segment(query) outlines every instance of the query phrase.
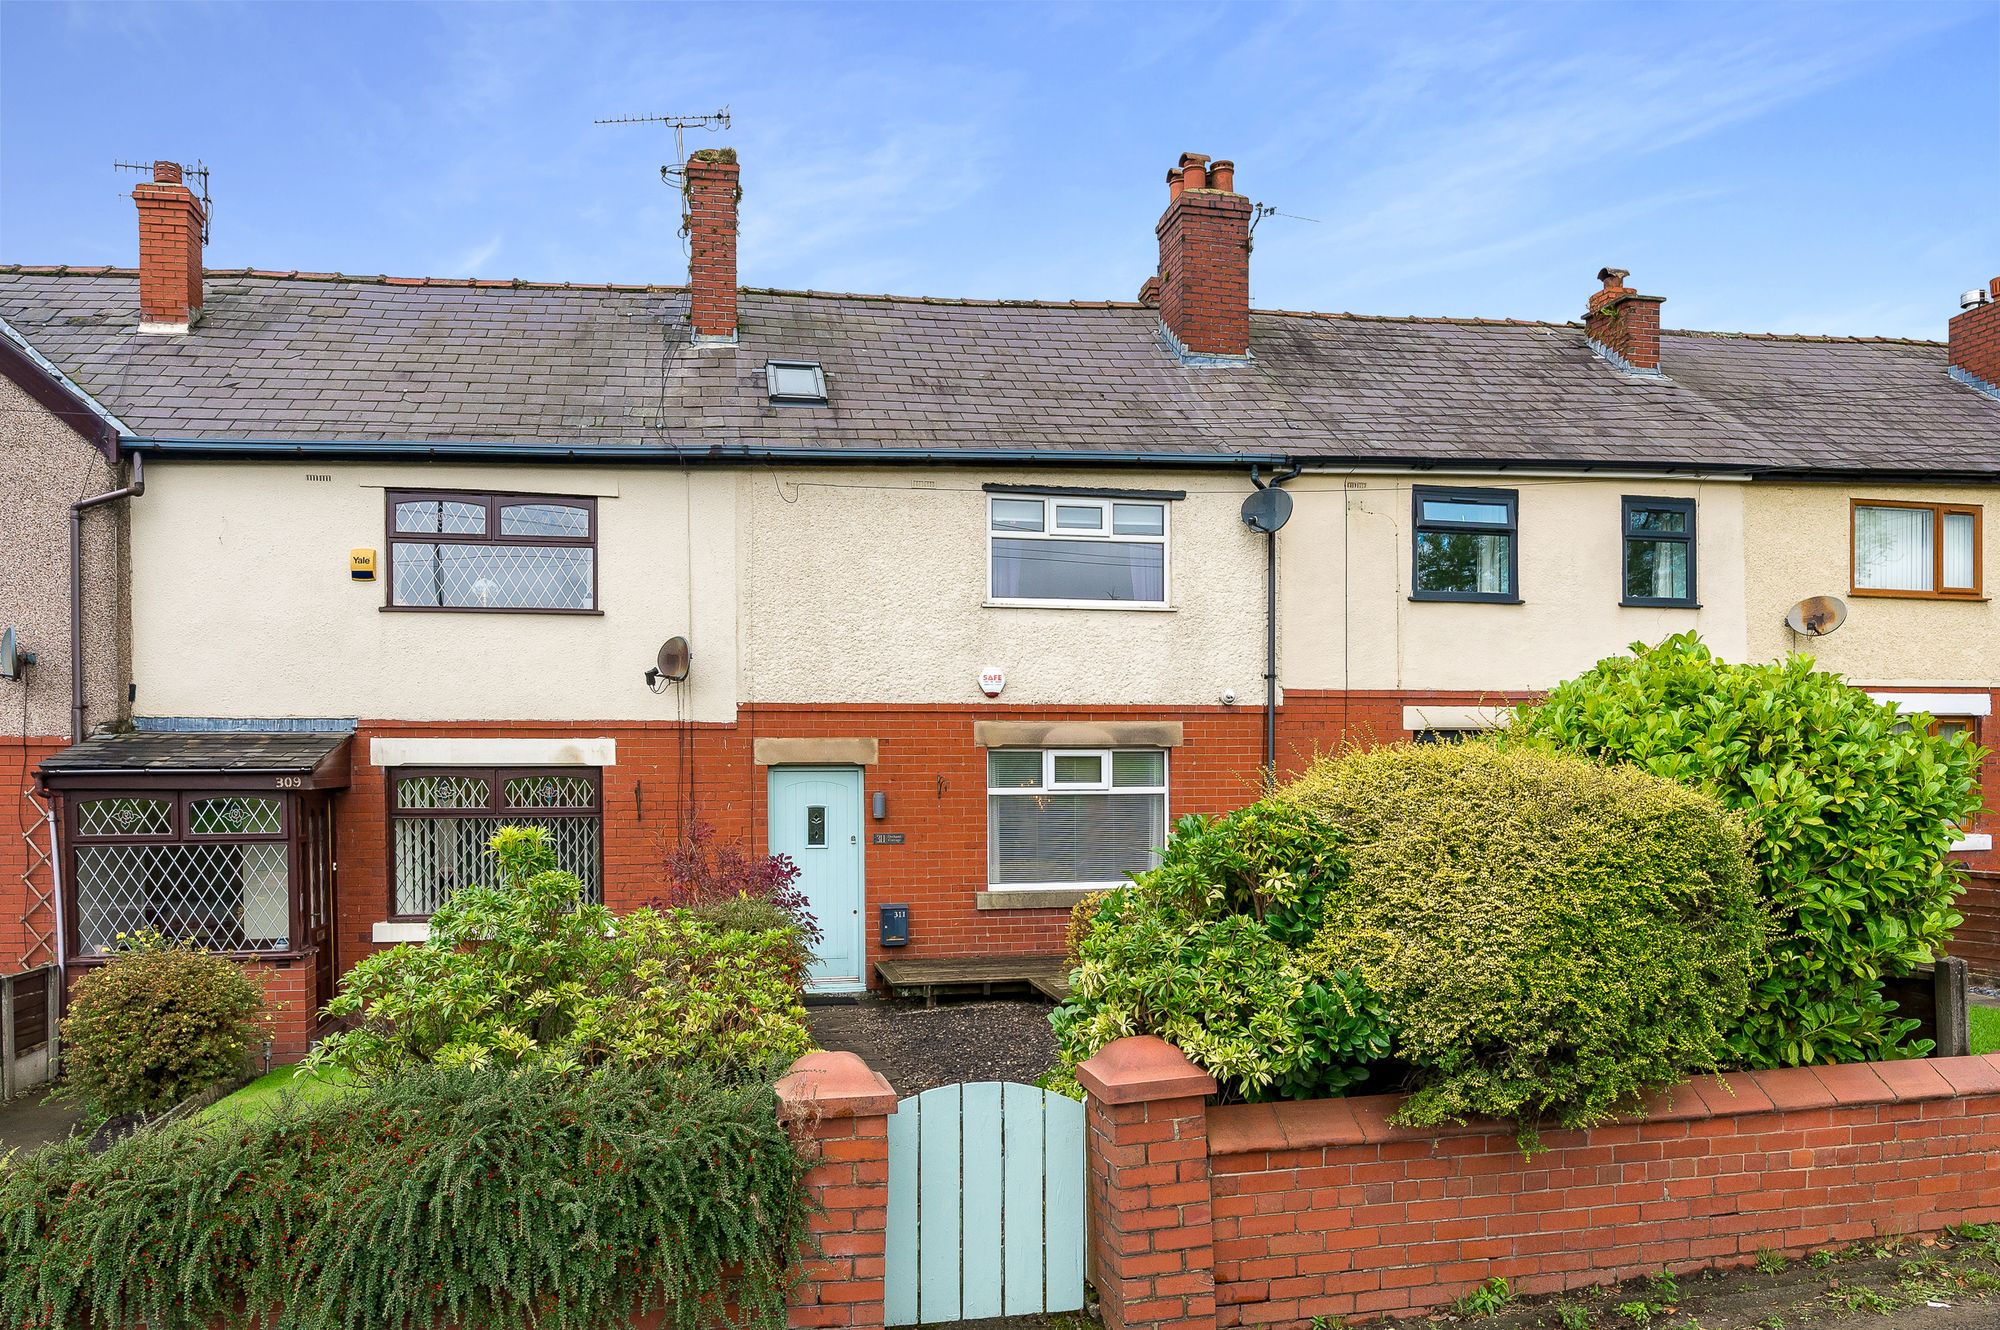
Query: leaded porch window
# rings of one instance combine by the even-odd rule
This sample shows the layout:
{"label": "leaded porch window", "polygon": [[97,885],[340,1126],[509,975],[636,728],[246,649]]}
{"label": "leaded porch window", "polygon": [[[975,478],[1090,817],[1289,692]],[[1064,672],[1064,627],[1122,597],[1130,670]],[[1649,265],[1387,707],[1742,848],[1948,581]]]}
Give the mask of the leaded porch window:
{"label": "leaded porch window", "polygon": [[394,912],[398,918],[426,918],[461,887],[498,885],[497,868],[488,844],[503,826],[540,826],[547,831],[560,867],[583,880],[591,901],[601,901],[601,772],[595,768],[485,768],[397,769],[391,779],[391,806]]}
{"label": "leaded porch window", "polygon": [[70,816],[76,940],[81,956],[105,955],[116,949],[120,935],[151,931],[216,952],[285,952],[293,947],[288,799],[280,795],[229,792],[161,793],[74,796]]}

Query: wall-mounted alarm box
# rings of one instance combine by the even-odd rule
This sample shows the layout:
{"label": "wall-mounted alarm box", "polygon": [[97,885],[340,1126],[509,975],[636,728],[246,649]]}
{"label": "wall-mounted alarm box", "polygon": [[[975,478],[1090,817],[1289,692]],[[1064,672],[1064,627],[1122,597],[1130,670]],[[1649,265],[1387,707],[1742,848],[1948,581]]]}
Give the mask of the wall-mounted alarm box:
{"label": "wall-mounted alarm box", "polygon": [[909,908],[907,904],[884,904],[879,907],[880,935],[880,945],[885,948],[901,947],[907,945],[909,940]]}
{"label": "wall-mounted alarm box", "polygon": [[350,576],[353,581],[373,581],[376,576],[376,550],[372,548],[355,548],[350,551]]}

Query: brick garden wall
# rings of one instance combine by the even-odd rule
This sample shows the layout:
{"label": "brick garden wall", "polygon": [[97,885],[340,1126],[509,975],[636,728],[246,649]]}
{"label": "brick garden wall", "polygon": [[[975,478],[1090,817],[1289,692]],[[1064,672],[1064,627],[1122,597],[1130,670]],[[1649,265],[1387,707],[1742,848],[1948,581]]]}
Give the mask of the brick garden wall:
{"label": "brick garden wall", "polygon": [[30,835],[44,853],[48,849],[47,832],[40,808],[28,797],[34,786],[34,771],[44,758],[68,745],[65,737],[0,737],[0,782],[5,782],[5,809],[0,811],[0,973],[16,973],[54,962],[53,950],[41,940],[53,936],[54,921],[50,911],[34,903],[35,893],[49,891],[49,875],[46,866],[32,870],[33,891],[22,879],[39,857],[27,839]]}
{"label": "brick garden wall", "polygon": [[1090,1095],[1092,1193],[1100,1291],[1107,1327],[1233,1326],[1420,1311],[1447,1303],[1494,1275],[1531,1294],[1599,1284],[1657,1271],[1750,1263],[1761,1250],[1796,1253],[1829,1244],[2000,1219],[2000,1055],[1860,1066],[1790,1069],[1699,1079],[1655,1100],[1645,1119],[1542,1136],[1543,1151],[1524,1159],[1512,1130],[1496,1123],[1418,1132],[1388,1125],[1399,1099],[1375,1097],[1273,1105],[1202,1106],[1206,1077],[1162,1041],[1141,1037],[1111,1044],[1078,1072]]}

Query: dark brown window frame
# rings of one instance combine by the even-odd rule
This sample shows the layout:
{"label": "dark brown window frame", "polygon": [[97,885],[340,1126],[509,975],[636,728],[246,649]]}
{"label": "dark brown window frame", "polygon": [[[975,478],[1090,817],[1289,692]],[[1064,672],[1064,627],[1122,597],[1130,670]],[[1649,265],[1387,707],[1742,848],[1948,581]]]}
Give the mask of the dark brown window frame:
{"label": "dark brown window frame", "polygon": [[[1982,505],[1864,498],[1850,498],[1849,529],[1850,565],[1850,595],[1862,597],[1945,600],[1984,600],[1983,585],[1983,509]],[[1859,587],[1857,581],[1856,525],[1859,509],[1864,507],[1927,510],[1933,515],[1933,590],[1922,590]],[[1973,585],[1969,588],[1945,588],[1943,522],[1946,514],[1970,515],[1973,520]]]}
{"label": "dark brown window frame", "polygon": [[[564,817],[595,818],[599,825],[599,890],[602,891],[604,814],[603,768],[593,765],[460,766],[412,765],[387,768],[384,783],[386,812],[384,820],[384,862],[387,866],[388,920],[394,922],[423,922],[431,915],[403,913],[397,909],[395,826],[397,819],[438,818],[493,819],[513,815],[542,818]],[[475,807],[435,808],[400,808],[397,799],[398,787],[403,780],[426,777],[477,777],[490,781],[488,803]],[[506,780],[516,777],[531,777],[551,774],[582,777],[591,784],[593,799],[591,806],[551,808],[505,804],[504,799]]]}
{"label": "dark brown window frame", "polygon": [[[422,613],[601,615],[599,596],[601,557],[599,549],[600,515],[596,496],[437,489],[386,490],[385,495],[385,552],[387,567],[383,613]],[[583,548],[591,550],[590,606],[583,607],[500,606],[446,606],[397,604],[395,591],[397,572],[395,546],[400,543],[454,544],[503,547],[534,546],[557,548]],[[435,501],[484,506],[487,526],[483,534],[398,532],[395,512],[400,503]],[[501,536],[500,509],[538,503],[584,509],[588,513],[589,533],[584,537]]]}

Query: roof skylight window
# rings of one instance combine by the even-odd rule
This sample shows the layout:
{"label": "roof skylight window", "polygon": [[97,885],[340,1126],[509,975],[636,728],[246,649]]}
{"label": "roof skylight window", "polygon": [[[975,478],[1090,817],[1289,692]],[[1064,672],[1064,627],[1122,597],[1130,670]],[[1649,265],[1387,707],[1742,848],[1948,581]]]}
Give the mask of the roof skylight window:
{"label": "roof skylight window", "polygon": [[768,398],[774,403],[809,404],[825,404],[827,400],[825,375],[821,366],[814,362],[771,361],[766,364]]}

